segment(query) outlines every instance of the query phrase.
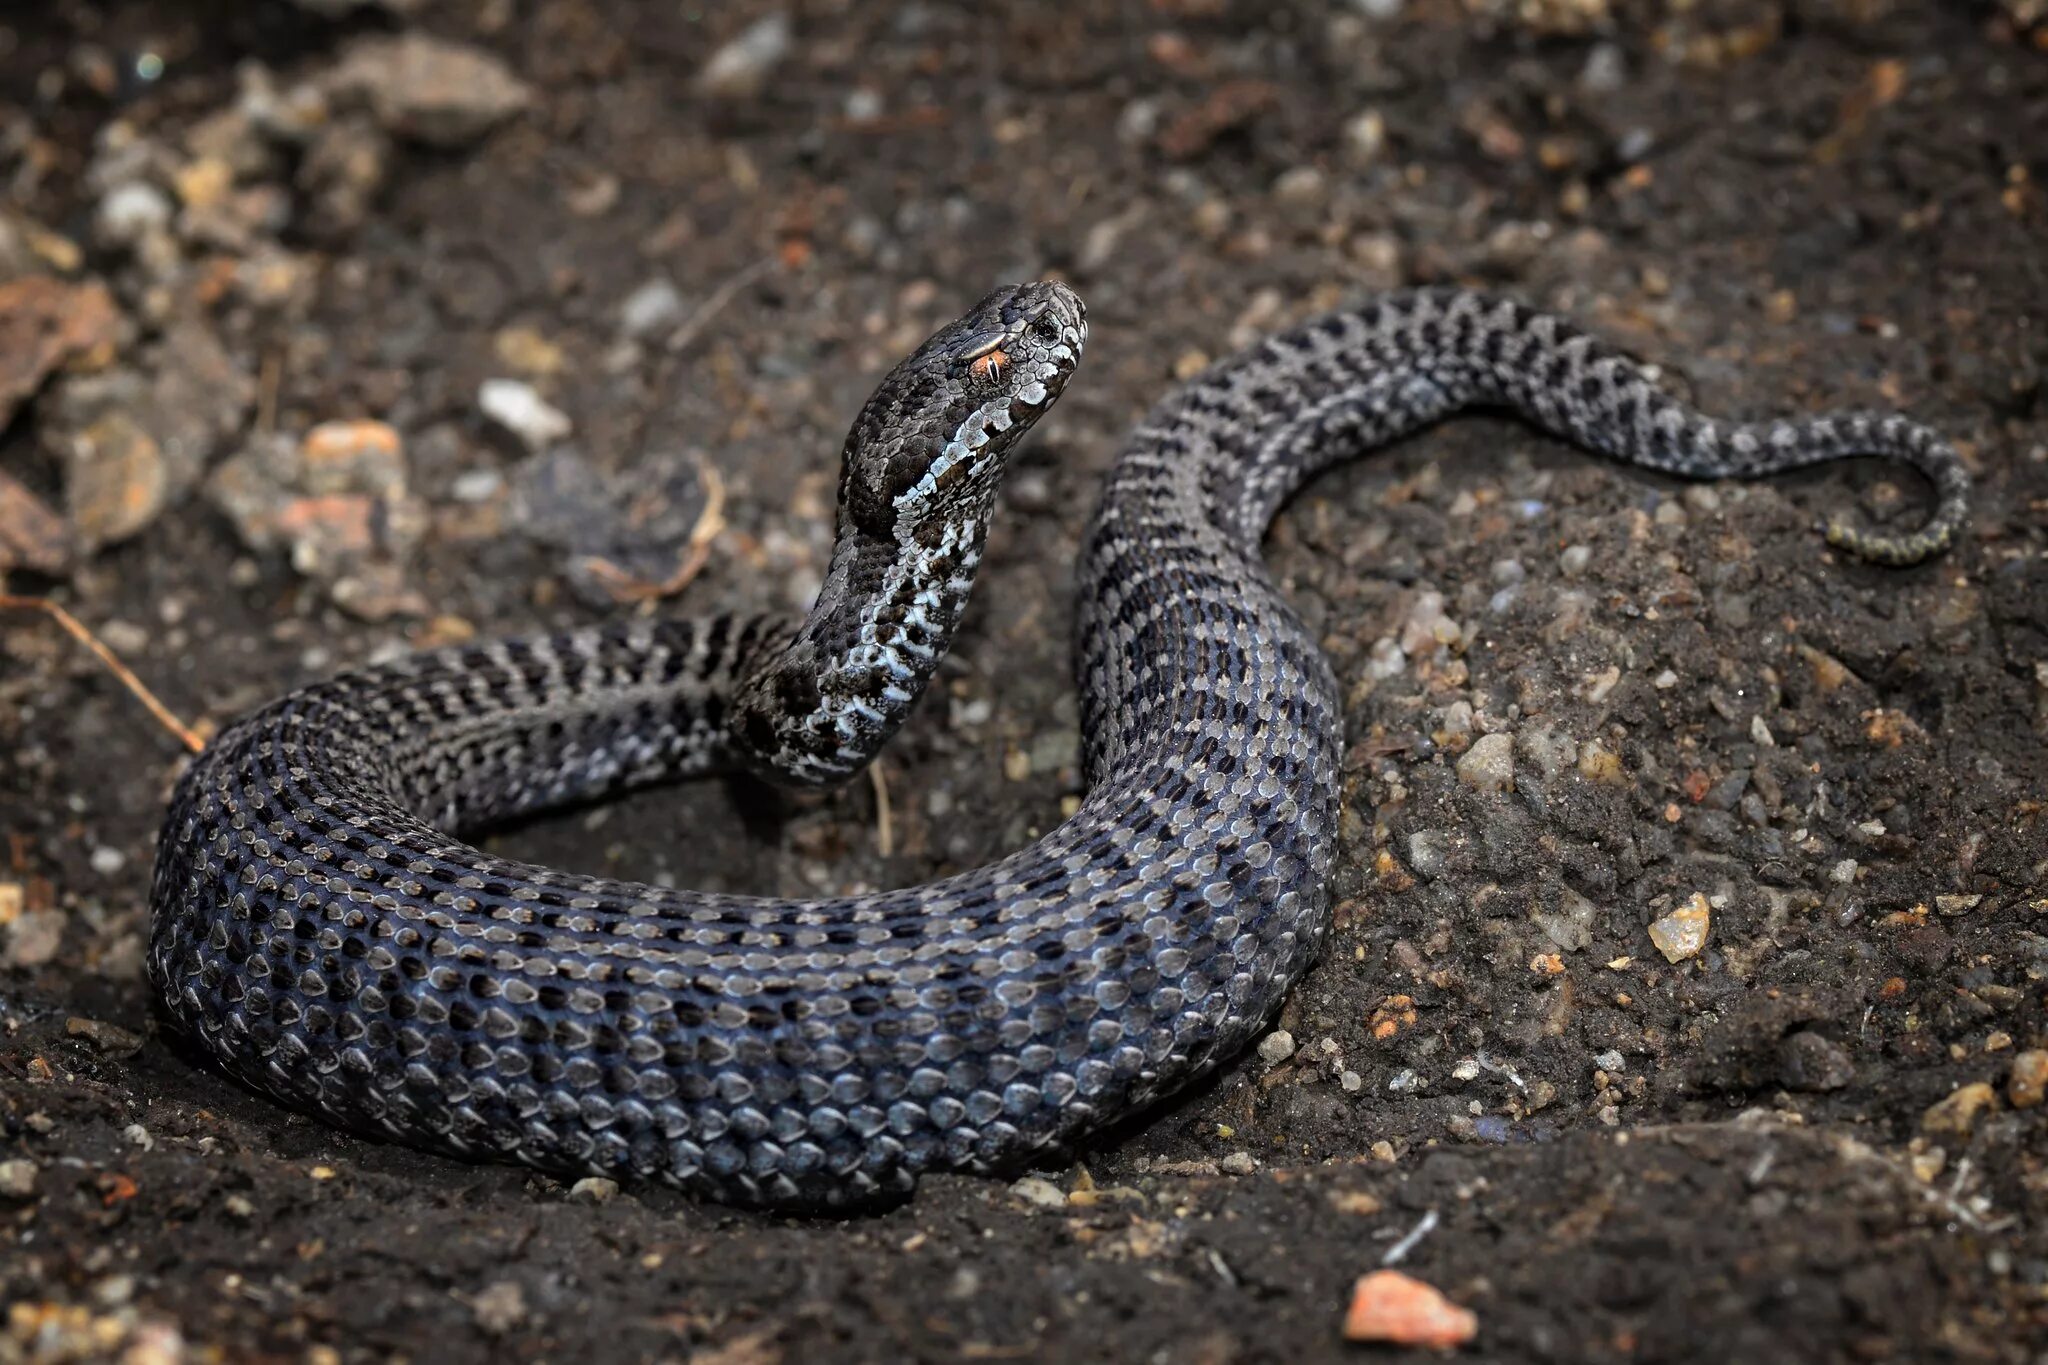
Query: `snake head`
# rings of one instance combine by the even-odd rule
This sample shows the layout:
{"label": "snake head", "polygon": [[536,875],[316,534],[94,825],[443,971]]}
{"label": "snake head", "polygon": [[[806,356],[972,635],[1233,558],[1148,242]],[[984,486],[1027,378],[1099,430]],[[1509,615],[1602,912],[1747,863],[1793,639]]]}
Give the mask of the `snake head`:
{"label": "snake head", "polygon": [[859,530],[900,543],[962,518],[985,517],[1008,452],[1057,399],[1078,364],[1087,335],[1086,307],[1074,291],[1059,282],[1037,281],[1000,287],[932,336],[892,371],[869,399],[848,435],[842,483],[843,510]]}

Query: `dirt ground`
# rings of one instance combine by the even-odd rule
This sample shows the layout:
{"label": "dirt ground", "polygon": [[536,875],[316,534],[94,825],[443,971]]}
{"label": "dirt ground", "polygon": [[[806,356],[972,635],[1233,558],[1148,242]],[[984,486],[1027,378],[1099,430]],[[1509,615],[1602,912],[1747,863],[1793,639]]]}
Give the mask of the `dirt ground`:
{"label": "dirt ground", "polygon": [[[1349,688],[1348,811],[1333,941],[1256,1055],[1030,1180],[934,1179],[898,1210],[845,1222],[776,1219],[438,1159],[338,1135],[210,1073],[160,1027],[143,974],[148,866],[179,743],[44,615],[0,615],[0,1362],[1049,1359],[1204,1362],[1411,1358],[1339,1335],[1353,1279],[1389,1259],[1478,1313],[1472,1357],[1502,1361],[2048,1361],[2048,327],[2048,38],[2026,32],[2030,7],[1873,0],[1432,0],[660,5],[614,0],[57,3],[0,17],[0,551],[11,589],[60,600],[201,732],[293,683],[416,644],[567,627],[613,613],[805,606],[824,562],[839,433],[896,356],[996,281],[1056,272],[1088,299],[1094,333],[1082,373],[1020,459],[963,640],[875,783],[808,799],[706,783],[540,820],[495,844],[586,870],[785,895],[914,883],[1002,854],[1051,824],[1078,789],[1068,567],[1093,489],[1135,416],[1179,375],[1343,297],[1419,281],[1481,282],[1571,314],[1731,415],[1899,406],[1951,433],[1979,474],[1973,533],[1948,559],[1900,572],[1837,560],[1811,530],[1832,509],[1910,520],[1925,489],[1876,463],[1747,486],[1689,487],[1604,465],[1496,418],[1466,420],[1319,481],[1275,526],[1270,556]],[[694,529],[708,551],[693,583],[657,602]]]}

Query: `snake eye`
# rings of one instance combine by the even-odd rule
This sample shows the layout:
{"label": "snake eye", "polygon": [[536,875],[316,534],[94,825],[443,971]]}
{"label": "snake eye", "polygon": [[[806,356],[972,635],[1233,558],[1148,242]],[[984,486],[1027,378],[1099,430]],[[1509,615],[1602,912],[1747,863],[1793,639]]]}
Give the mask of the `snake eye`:
{"label": "snake eye", "polygon": [[1031,329],[1035,335],[1047,341],[1055,341],[1059,338],[1060,330],[1056,321],[1049,315],[1043,315],[1033,322]]}

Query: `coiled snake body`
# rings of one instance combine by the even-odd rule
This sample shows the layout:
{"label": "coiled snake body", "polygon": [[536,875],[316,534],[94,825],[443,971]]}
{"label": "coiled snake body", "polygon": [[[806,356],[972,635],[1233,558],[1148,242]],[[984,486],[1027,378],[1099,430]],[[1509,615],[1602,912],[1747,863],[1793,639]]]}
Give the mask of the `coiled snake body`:
{"label": "coiled snake body", "polygon": [[1067,382],[1086,340],[1085,308],[1062,284],[999,289],[896,368],[864,408],[845,445],[835,553],[809,618],[661,621],[430,653],[303,688],[227,729],[179,781],[155,865],[150,971],[172,1017],[232,1074],[284,1102],[353,1129],[451,1153],[624,1178],[658,1178],[724,1201],[820,1208],[910,1188],[922,1170],[1010,1170],[1181,1085],[1247,1044],[1312,958],[1323,935],[1337,815],[1341,711],[1329,666],[1262,567],[1258,543],[1273,512],[1315,472],[1473,404],[1499,405],[1603,455],[1693,477],[1754,476],[1856,453],[1897,456],[1929,475],[1940,502],[1922,531],[1899,538],[1831,527],[1831,540],[1872,560],[1906,564],[1946,548],[1964,521],[1968,480],[1948,445],[1903,417],[1850,415],[1746,426],[1711,421],[1663,394],[1642,368],[1555,319],[1485,295],[1439,290],[1384,298],[1273,337],[1173,394],[1144,420],[1110,475],[1079,560],[1078,659],[1087,790],[1077,814],[1032,845],[991,865],[907,890],[809,902],[716,895],[580,876],[488,855],[449,833],[628,786],[738,764],[786,781],[827,782],[857,770],[902,721],[946,646],[966,600],[1007,451]]}

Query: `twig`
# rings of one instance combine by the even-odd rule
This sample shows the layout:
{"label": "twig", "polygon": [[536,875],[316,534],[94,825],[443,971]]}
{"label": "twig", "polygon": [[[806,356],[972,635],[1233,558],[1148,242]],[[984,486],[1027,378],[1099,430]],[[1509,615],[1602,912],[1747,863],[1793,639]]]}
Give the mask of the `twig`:
{"label": "twig", "polygon": [[690,531],[682,557],[675,572],[664,580],[649,583],[600,556],[585,556],[581,562],[586,571],[604,582],[606,590],[615,601],[623,604],[658,600],[679,593],[700,573],[708,561],[714,540],[726,527],[723,515],[725,492],[723,480],[713,467],[704,463],[699,472],[706,491],[705,504]]}
{"label": "twig", "polygon": [[772,254],[756,261],[737,272],[712,291],[694,313],[677,327],[667,340],[666,347],[672,354],[680,352],[693,342],[713,317],[726,306],[742,290],[757,280],[776,264],[776,258]]}
{"label": "twig", "polygon": [[162,726],[171,733],[192,753],[202,752],[206,743],[197,733],[178,719],[118,657],[85,626],[54,600],[0,593],[0,609],[37,610],[49,615],[63,630],[88,648],[98,659],[143,705]]}
{"label": "twig", "polygon": [[883,763],[878,759],[869,764],[868,771],[876,805],[877,837],[877,850],[882,857],[891,857],[894,851],[894,839],[891,800]]}
{"label": "twig", "polygon": [[1437,1210],[1431,1208],[1413,1228],[1382,1256],[1382,1265],[1388,1267],[1398,1264],[1425,1238],[1439,1225],[1440,1217]]}
{"label": "twig", "polygon": [[259,376],[259,395],[255,430],[266,437],[275,431],[282,376],[283,357],[281,352],[273,349],[264,355]]}

